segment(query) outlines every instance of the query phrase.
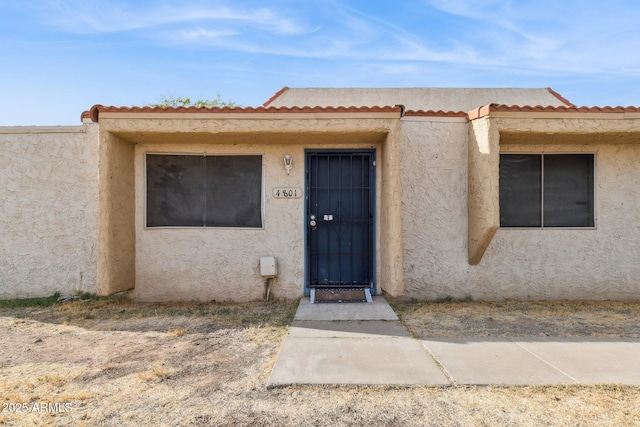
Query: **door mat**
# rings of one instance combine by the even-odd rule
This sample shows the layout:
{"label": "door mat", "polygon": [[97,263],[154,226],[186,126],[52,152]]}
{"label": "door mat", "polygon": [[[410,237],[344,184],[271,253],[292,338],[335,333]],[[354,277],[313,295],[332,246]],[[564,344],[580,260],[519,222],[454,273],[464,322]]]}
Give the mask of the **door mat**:
{"label": "door mat", "polygon": [[367,302],[367,300],[364,288],[317,288],[315,291],[315,302],[322,303],[346,303]]}

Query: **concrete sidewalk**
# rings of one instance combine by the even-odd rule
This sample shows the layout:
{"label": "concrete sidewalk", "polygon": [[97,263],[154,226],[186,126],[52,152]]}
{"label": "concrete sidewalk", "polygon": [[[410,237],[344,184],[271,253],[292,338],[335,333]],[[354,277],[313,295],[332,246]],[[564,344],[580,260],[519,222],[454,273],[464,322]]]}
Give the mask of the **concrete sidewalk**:
{"label": "concrete sidewalk", "polygon": [[532,339],[501,338],[435,339],[414,339],[402,326],[397,316],[383,298],[377,296],[372,304],[358,303],[347,304],[335,303],[310,304],[308,298],[302,298],[288,334],[284,341],[267,384],[267,389],[297,384],[413,385],[534,385],[610,383],[640,385],[640,340]]}

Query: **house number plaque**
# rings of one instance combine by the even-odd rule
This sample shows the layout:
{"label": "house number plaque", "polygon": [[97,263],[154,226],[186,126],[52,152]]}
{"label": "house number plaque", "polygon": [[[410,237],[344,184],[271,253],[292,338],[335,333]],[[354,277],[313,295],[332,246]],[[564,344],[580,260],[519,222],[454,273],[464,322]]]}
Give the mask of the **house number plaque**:
{"label": "house number plaque", "polygon": [[300,188],[286,187],[275,187],[272,192],[274,198],[279,199],[296,199],[302,197],[302,191]]}

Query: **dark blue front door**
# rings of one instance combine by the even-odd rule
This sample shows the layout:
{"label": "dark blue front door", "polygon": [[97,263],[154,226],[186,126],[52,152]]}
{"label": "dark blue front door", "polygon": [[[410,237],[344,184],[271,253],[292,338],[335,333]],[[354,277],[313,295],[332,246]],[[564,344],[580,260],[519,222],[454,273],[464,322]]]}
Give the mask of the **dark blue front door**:
{"label": "dark blue front door", "polygon": [[306,243],[307,271],[306,290],[316,287],[370,287],[374,293],[374,266],[375,170],[374,151],[306,151],[306,223],[307,236]]}

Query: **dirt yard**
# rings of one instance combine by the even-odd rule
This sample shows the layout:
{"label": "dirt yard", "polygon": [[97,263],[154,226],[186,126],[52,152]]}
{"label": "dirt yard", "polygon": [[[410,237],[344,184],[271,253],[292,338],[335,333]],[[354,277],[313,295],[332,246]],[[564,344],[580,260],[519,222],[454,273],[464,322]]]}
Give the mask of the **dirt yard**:
{"label": "dirt yard", "polygon": [[[391,425],[486,426],[505,425],[640,426],[640,389],[620,385],[536,387],[354,387],[300,386],[266,391],[265,384],[297,304],[289,302],[261,302],[246,304],[137,304],[121,299],[64,302],[48,307],[0,309],[0,425],[173,426],[206,426],[210,425],[369,426]],[[510,302],[501,303],[455,302],[431,303],[391,302],[408,329],[418,337],[500,336],[605,337],[640,338],[640,303],[532,303]]]}

